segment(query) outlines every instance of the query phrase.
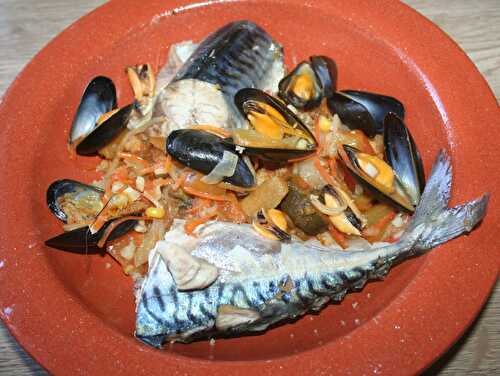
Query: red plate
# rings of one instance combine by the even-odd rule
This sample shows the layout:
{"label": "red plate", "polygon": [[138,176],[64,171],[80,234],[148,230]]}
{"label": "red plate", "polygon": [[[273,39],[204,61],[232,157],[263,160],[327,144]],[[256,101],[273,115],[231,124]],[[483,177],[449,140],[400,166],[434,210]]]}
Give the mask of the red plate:
{"label": "red plate", "polygon": [[[481,308],[497,276],[499,255],[497,236],[500,231],[497,136],[500,115],[497,103],[483,78],[461,50],[433,24],[397,1],[330,2],[276,1],[207,2],[188,5],[188,1],[152,1],[147,4],[130,1],[111,2],[75,23],[44,48],[14,81],[0,106],[0,189],[2,193],[0,247],[0,316],[25,349],[52,373],[120,374],[265,374],[398,373],[404,369],[407,374],[423,370],[461,335]],[[120,104],[132,98],[123,67],[143,62],[164,63],[169,44],[188,39],[198,40],[229,21],[246,17],[260,24],[284,45],[289,65],[315,53],[333,56],[339,65],[339,87],[361,89],[390,94],[406,103],[408,123],[422,152],[428,170],[438,149],[444,147],[451,152],[455,172],[453,204],[472,199],[489,190],[492,194],[488,216],[478,229],[429,253],[395,268],[384,282],[370,284],[362,292],[349,295],[343,303],[261,335],[237,339],[219,340],[211,347],[207,341],[188,345],[177,344],[162,352],[143,345],[132,336],[135,316],[131,282],[110,258],[74,256],[43,247],[43,241],[62,230],[45,206],[45,191],[50,182],[61,177],[91,180],[88,160],[69,161],[65,145],[68,129],[84,86],[95,75],[107,75],[117,83]]]}

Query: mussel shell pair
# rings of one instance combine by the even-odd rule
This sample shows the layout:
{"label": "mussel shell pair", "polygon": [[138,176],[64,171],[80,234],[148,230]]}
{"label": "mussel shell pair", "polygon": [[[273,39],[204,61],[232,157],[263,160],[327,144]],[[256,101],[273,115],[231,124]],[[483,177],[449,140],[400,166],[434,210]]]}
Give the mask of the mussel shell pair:
{"label": "mussel shell pair", "polygon": [[361,91],[349,90],[344,90],[332,94],[330,98],[328,98],[327,103],[329,109],[332,114],[337,114],[343,123],[351,129],[360,129],[369,137],[373,137],[377,134],[384,134],[384,121],[387,114],[392,112],[397,115],[400,119],[404,119],[405,112],[403,104],[395,98],[385,95]]}
{"label": "mussel shell pair", "polygon": [[246,104],[250,101],[262,103],[271,107],[281,114],[287,123],[289,125],[304,132],[311,141],[306,149],[285,148],[275,148],[254,146],[245,146],[245,153],[256,157],[260,159],[275,162],[286,162],[293,159],[297,159],[305,157],[313,153],[317,150],[318,143],[313,134],[301,120],[279,100],[261,90],[250,88],[246,88],[239,91],[234,98],[234,103],[244,118],[248,120],[248,108]]}
{"label": "mussel shell pair", "polygon": [[199,130],[190,129],[174,130],[169,134],[166,144],[166,151],[178,162],[192,169],[207,175],[222,161],[225,151],[232,153],[238,156],[238,161],[233,175],[223,179],[223,181],[240,187],[249,188],[255,186],[255,175],[253,170],[236,150],[236,146],[224,141],[224,139],[211,133]]}
{"label": "mussel shell pair", "polygon": [[116,90],[115,86],[111,79],[102,76],[98,76],[91,80],[84,92],[80,103],[71,127],[69,142],[70,145],[76,144],[75,150],[78,155],[93,155],[119,135],[126,127],[127,121],[133,109],[133,104],[128,105],[123,107],[100,124],[97,124],[101,116],[115,109],[117,105]]}
{"label": "mussel shell pair", "polygon": [[48,207],[57,218],[67,224],[68,218],[61,205],[60,198],[65,195],[70,196],[74,200],[82,200],[88,202],[100,199],[104,191],[94,186],[85,184],[71,179],[64,179],[55,181],[47,188],[46,199]]}
{"label": "mussel shell pair", "polygon": [[[309,61],[304,61],[300,63],[287,75],[279,82],[279,95],[283,100],[297,108],[303,110],[309,110],[318,107],[324,97],[329,97],[336,91],[337,73],[336,63],[331,59],[325,56],[311,56]],[[294,87],[297,82],[297,79],[304,76],[311,81],[313,91],[310,98],[305,98],[295,91]]]}
{"label": "mussel shell pair", "polygon": [[[45,241],[45,245],[57,249],[79,254],[99,254],[103,253],[103,248],[98,248],[98,243],[106,231],[107,227],[111,225],[113,221],[108,221],[99,231],[93,234],[90,231],[88,226],[82,227],[71,231],[65,232],[59,235]],[[133,229],[137,222],[137,220],[131,219],[118,224],[113,230],[107,239],[107,241],[112,241],[124,235]]]}
{"label": "mussel shell pair", "polygon": [[412,213],[419,201],[421,193],[425,185],[425,180],[422,160],[411,135],[404,123],[396,114],[389,113],[384,120],[384,141],[387,161],[394,171],[395,177],[396,190],[392,193],[388,193],[374,182],[360,167],[357,158],[359,150],[347,145],[342,146],[344,152],[340,153],[341,157],[345,164],[360,184],[374,195],[379,200],[406,212]]}
{"label": "mussel shell pair", "polygon": [[[107,228],[114,220],[110,220],[97,233],[91,234],[88,226],[81,227],[61,234],[50,239],[45,242],[45,245],[58,249],[74,253],[86,254],[101,253],[102,251],[97,244]],[[96,187],[73,180],[66,179],[56,181],[49,186],[46,194],[47,204],[49,208],[56,217],[63,222],[66,223],[68,219],[67,215],[60,205],[59,198],[65,195],[70,194],[74,200],[83,199],[81,200],[95,199],[95,195],[102,195],[103,191]],[[137,224],[136,220],[131,219],[117,225],[108,238],[108,242],[124,235],[128,232]]]}

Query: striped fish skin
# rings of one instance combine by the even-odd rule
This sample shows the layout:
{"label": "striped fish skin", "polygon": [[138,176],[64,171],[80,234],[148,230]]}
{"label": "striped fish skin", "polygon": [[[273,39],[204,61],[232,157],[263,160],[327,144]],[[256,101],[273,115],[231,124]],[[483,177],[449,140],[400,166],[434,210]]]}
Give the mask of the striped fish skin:
{"label": "striped fish skin", "polygon": [[278,83],[284,74],[283,54],[281,46],[274,41],[270,35],[257,25],[249,21],[244,20],[230,23],[211,34],[204,40],[200,44],[181,68],[169,84],[159,95],[154,115],[164,115],[170,120],[169,131],[185,128],[193,124],[205,124],[209,121],[218,121],[213,125],[228,128],[245,126],[243,120],[233,102],[234,94],[239,90],[246,87],[251,87],[266,90],[277,90]]}
{"label": "striped fish skin", "polygon": [[167,265],[156,249],[150,255],[150,270],[142,285],[137,297],[136,337],[153,346],[160,348],[165,341],[189,342],[195,339],[216,336],[234,336],[264,330],[272,324],[293,319],[311,311],[317,311],[330,301],[340,301],[350,291],[361,289],[368,280],[376,279],[386,274],[392,265],[419,254],[471,230],[485,215],[488,199],[488,195],[459,206],[448,208],[451,184],[451,166],[447,156],[443,152],[438,157],[420,203],[409,226],[399,241],[393,244],[374,244],[371,249],[342,251],[322,247],[312,243],[295,241],[284,243],[264,239],[255,234],[250,226],[215,222],[211,222],[198,230],[196,239],[182,232],[182,222],[177,221],[162,243],[164,247],[182,246],[194,256],[216,266],[220,272],[214,283],[203,289],[188,291],[179,291]]}
{"label": "striped fish skin", "polygon": [[259,88],[275,60],[282,60],[282,49],[272,38],[269,34],[253,22],[244,20],[230,23],[208,36],[198,47],[174,78],[172,82],[188,79],[194,79],[210,83],[219,86],[222,92],[231,100],[239,89],[250,87]]}

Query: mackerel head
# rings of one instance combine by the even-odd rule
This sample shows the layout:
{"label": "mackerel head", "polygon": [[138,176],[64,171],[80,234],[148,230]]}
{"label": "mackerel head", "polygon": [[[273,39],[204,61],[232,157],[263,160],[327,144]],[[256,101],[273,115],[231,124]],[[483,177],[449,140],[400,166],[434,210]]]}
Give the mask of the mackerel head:
{"label": "mackerel head", "polygon": [[329,301],[340,301],[349,291],[361,289],[368,280],[382,277],[394,264],[421,253],[471,230],[485,215],[488,195],[452,208],[448,208],[451,184],[451,166],[448,158],[443,151],[438,157],[420,202],[408,227],[397,243],[373,244],[371,249],[349,249],[345,251],[323,247],[318,244],[296,240],[286,243],[265,239],[254,233],[251,226],[217,222],[211,222],[198,228],[194,236],[185,235],[182,221],[176,221],[171,229],[150,254],[148,273],[137,293],[136,337],[153,346],[160,347],[166,341],[188,342],[194,339],[215,336],[234,336],[264,330],[272,324],[294,319],[310,311],[320,310]]}
{"label": "mackerel head", "polygon": [[165,116],[167,120],[162,135],[166,136],[170,131],[198,124],[207,124],[227,128],[240,127],[245,124],[233,102],[234,94],[241,89],[248,87],[277,92],[279,80],[284,76],[284,69],[282,48],[269,34],[253,22],[244,20],[230,23],[211,34],[201,42],[168,85],[159,94],[155,110],[155,116]]}

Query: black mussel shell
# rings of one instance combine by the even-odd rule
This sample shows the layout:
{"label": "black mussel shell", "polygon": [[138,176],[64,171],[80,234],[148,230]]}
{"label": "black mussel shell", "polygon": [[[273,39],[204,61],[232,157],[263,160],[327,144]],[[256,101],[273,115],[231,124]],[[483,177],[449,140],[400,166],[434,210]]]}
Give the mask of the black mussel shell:
{"label": "black mussel shell", "polygon": [[236,150],[235,146],[225,142],[222,138],[210,133],[203,131],[191,129],[184,129],[171,132],[167,139],[166,146],[167,153],[171,155],[173,159],[190,168],[206,175],[210,173],[223,158],[224,151],[230,152],[238,156],[238,160],[235,172],[231,177],[224,178],[223,181],[240,187],[249,188],[255,186],[255,178],[253,170],[247,164]]}
{"label": "black mussel shell", "polygon": [[65,223],[67,223],[67,216],[61,207],[58,199],[65,194],[71,194],[72,200],[83,200],[90,203],[94,200],[99,200],[103,192],[102,190],[94,186],[89,185],[73,180],[65,179],[55,181],[48,187],[46,195],[47,204],[49,208],[56,217]]}
{"label": "black mussel shell", "polygon": [[[83,254],[98,254],[103,252],[103,249],[98,247],[98,242],[104,234],[107,227],[114,221],[109,221],[97,232],[95,234],[91,234],[88,226],[83,227],[67,232],[61,234],[44,242],[47,246],[72,253]],[[137,220],[131,219],[118,224],[109,236],[107,240],[110,241],[120,237],[132,230],[137,223]]]}
{"label": "black mussel shell", "polygon": [[336,91],[338,70],[337,72],[337,66],[334,60],[326,56],[311,56],[310,59],[312,68],[315,72],[320,82],[322,89],[322,93],[325,98],[330,98]]}
{"label": "black mussel shell", "polygon": [[261,147],[257,146],[253,147],[245,145],[245,153],[259,158],[265,160],[276,162],[285,162],[294,159],[302,158],[315,152],[318,144],[313,134],[301,120],[279,100],[258,89],[246,88],[241,90],[235,95],[234,102],[236,106],[244,118],[247,119],[247,112],[245,104],[248,101],[261,102],[270,106],[279,112],[290,126],[302,130],[309,140],[309,147],[302,149],[282,148],[284,149],[276,148]]}
{"label": "black mussel shell", "polygon": [[79,143],[77,144],[76,149],[77,154],[82,155],[95,155],[102,148],[108,144],[122,132],[126,129],[127,122],[135,104],[130,104],[123,107],[99,125]]}
{"label": "black mussel shell", "polygon": [[368,137],[372,137],[378,134],[383,134],[384,130],[383,123],[386,115],[390,112],[397,114],[402,119],[404,119],[404,107],[402,103],[395,98],[379,94],[367,92],[350,90],[344,90],[333,94],[327,101],[328,107],[332,114],[337,114],[345,125],[352,129],[361,129]]}
{"label": "black mussel shell", "polygon": [[68,144],[72,144],[76,141],[81,139],[91,132],[96,126],[98,119],[104,114],[116,108],[117,103],[115,86],[111,79],[102,76],[98,76],[91,80],[84,92],[80,103],[71,127]]}
{"label": "black mussel shell", "polygon": [[419,201],[425,185],[425,179],[422,160],[415,143],[408,129],[400,118],[395,113],[389,113],[386,117],[384,123],[384,141],[386,157],[388,162],[394,170],[396,177],[406,193],[411,199],[412,203],[416,206]]}
{"label": "black mussel shell", "polygon": [[[320,80],[315,71],[309,62],[301,62],[287,75],[279,82],[279,96],[286,102],[291,104],[295,107],[302,110],[310,110],[320,105],[322,98],[322,88]],[[298,91],[296,87],[298,77],[308,80],[312,90],[312,92],[307,93]]]}
{"label": "black mussel shell", "polygon": [[383,188],[377,182],[362,171],[357,161],[357,154],[360,150],[347,145],[342,145],[342,150],[338,151],[342,160],[349,170],[359,183],[381,202],[384,202],[394,207],[399,210],[409,213],[413,213],[415,209],[408,197],[404,196],[396,190],[394,192],[390,193],[385,192]]}

